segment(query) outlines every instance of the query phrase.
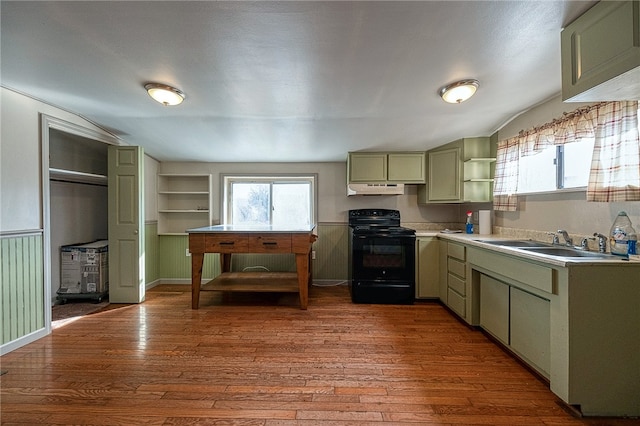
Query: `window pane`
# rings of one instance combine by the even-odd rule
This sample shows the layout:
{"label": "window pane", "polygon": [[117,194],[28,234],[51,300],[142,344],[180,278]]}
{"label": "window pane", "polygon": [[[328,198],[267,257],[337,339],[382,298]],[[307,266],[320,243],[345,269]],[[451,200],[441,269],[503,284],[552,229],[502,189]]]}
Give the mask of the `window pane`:
{"label": "window pane", "polygon": [[528,156],[520,157],[519,167],[517,192],[521,193],[545,191],[552,191],[556,189],[556,167],[555,163],[556,155],[556,146],[550,146],[537,154]]}
{"label": "window pane", "polygon": [[588,185],[589,174],[595,138],[581,140],[580,142],[570,143],[564,145],[564,188],[584,187]]}
{"label": "window pane", "polygon": [[273,225],[280,226],[284,225],[293,227],[304,225],[309,225],[311,216],[310,207],[311,185],[308,183],[275,183],[273,186]]}
{"label": "window pane", "polygon": [[223,223],[237,225],[269,225],[291,227],[307,226],[313,223],[315,219],[314,206],[315,176],[224,176]]}
{"label": "window pane", "polygon": [[270,222],[269,218],[270,194],[270,185],[267,183],[232,183],[232,205],[233,209],[232,218],[232,222],[235,226],[239,224],[246,225],[268,225]]}

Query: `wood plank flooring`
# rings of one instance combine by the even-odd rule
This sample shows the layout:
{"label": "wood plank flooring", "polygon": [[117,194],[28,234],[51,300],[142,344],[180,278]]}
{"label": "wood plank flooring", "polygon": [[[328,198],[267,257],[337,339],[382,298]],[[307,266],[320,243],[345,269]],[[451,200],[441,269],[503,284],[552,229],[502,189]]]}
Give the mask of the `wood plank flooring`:
{"label": "wood plank flooring", "polygon": [[437,303],[418,303],[412,306],[352,305],[346,287],[311,287],[308,310],[300,310],[296,294],[201,293],[200,310],[191,310],[190,286],[159,286],[147,292],[147,301],[139,305],[110,305],[110,309],[64,325],[49,336],[2,357],[1,396],[1,421],[3,425],[366,425],[397,424],[444,425],[638,425],[638,419],[580,419],[571,415],[545,384],[478,331],[468,328]]}

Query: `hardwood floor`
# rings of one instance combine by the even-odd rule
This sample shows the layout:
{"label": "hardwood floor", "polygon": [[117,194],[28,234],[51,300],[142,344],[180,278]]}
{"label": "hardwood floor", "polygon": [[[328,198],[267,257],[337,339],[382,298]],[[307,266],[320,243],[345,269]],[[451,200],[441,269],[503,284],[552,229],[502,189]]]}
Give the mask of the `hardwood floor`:
{"label": "hardwood floor", "polygon": [[353,425],[378,424],[465,425],[637,425],[639,420],[605,419],[584,420],[571,416],[543,382],[480,333],[463,325],[438,303],[418,303],[412,306],[352,305],[346,287],[311,287],[308,310],[301,310],[296,295],[203,292],[199,310],[192,310],[189,286],[158,286],[147,293],[147,301],[139,305],[110,305],[110,309],[59,327],[51,335],[2,357],[1,396],[1,424],[58,425],[62,424],[103,425]]}

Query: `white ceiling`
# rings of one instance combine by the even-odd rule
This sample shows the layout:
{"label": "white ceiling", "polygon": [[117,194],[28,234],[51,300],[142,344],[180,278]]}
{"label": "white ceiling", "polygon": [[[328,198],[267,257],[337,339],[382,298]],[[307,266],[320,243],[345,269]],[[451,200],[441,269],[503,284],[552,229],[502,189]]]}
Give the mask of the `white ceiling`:
{"label": "white ceiling", "polygon": [[[347,151],[372,150],[425,150],[461,137],[490,135],[519,113],[560,93],[560,30],[593,5],[596,1],[442,1],[402,2],[284,1],[280,2],[148,1],[15,2],[2,0],[1,7],[1,85],[78,114],[111,131],[128,144],[144,146],[146,153],[161,161],[233,162],[238,161],[345,161]],[[445,104],[436,94],[441,86],[466,77],[480,80],[480,87],[473,99],[458,105]],[[173,85],[186,93],[186,101],[178,107],[164,107],[149,99],[142,85],[151,81]]]}

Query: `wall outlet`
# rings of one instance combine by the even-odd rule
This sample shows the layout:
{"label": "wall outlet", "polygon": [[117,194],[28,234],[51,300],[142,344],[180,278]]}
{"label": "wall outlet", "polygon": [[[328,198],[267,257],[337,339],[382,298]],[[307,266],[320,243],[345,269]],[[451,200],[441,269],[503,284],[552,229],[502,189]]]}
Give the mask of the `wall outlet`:
{"label": "wall outlet", "polygon": [[476,210],[476,212],[473,212],[473,221],[476,222],[479,220],[479,214]]}
{"label": "wall outlet", "polygon": [[189,257],[191,256],[191,252],[190,254],[188,247],[186,250],[186,256]]}
{"label": "wall outlet", "polygon": [[317,251],[313,250],[311,252],[311,259],[314,260],[316,259],[316,252]]}

